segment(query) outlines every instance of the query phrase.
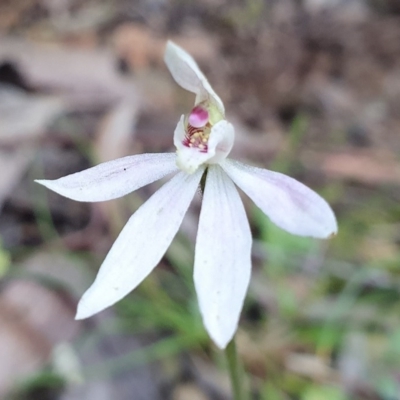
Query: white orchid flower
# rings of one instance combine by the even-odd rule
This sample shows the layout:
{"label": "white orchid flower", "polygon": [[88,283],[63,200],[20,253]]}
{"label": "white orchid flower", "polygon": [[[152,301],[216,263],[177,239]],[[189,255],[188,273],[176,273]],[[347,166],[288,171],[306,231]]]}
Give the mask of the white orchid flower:
{"label": "white orchid flower", "polygon": [[223,349],[232,338],[236,330],[251,274],[251,232],[243,205],[235,185],[242,189],[275,224],[293,234],[318,238],[328,238],[337,233],[337,223],[333,212],[325,200],[301,183],[283,174],[249,166],[227,158],[234,142],[234,128],[225,118],[224,105],[190,55],[172,42],[168,42],[165,54],[165,61],[176,82],[185,89],[196,94],[195,105],[189,114],[181,117],[174,134],[175,153],[133,155],[102,164],[56,180],[38,180],[37,182],[58,193],[73,200],[91,202],[115,199],[153,182],[171,173],[176,174],[134,213],[123,229],[104,261],[93,284],[86,292],[78,304],[77,319],[87,318],[116,303],[139,285],[160,261],[176,234],[204,175],[206,176],[195,250],[194,279],[200,309],[206,329],[217,346]]}

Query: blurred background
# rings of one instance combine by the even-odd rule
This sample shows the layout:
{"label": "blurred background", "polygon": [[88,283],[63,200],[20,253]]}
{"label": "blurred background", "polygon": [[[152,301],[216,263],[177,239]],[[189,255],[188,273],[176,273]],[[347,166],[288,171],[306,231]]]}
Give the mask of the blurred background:
{"label": "blurred background", "polygon": [[133,293],[113,307],[86,321],[73,321],[78,299],[93,280],[105,255],[127,219],[162,183],[153,184],[121,199],[105,203],[87,204],[67,200],[33,183],[33,179],[54,179],[116,157],[145,152],[173,151],[173,132],[180,115],[192,109],[193,96],[176,86],[162,60],[166,39],[174,40],[193,55],[226,105],[227,117],[237,127],[233,158],[292,175],[323,195],[333,207],[339,220],[339,236],[327,242],[290,236],[275,226],[244,196],[254,238],[252,280],[237,335],[238,347],[256,400],[399,400],[400,394],[400,2],[396,0],[201,0],[0,0],[0,399],[77,400],[229,400],[230,391],[223,354],[211,343],[202,326],[192,282],[193,253],[200,202],[196,197],[179,233],[160,265]]}

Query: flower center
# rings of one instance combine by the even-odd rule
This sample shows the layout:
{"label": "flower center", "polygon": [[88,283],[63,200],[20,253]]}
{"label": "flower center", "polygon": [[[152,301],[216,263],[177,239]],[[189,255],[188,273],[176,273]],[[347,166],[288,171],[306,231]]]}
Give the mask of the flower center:
{"label": "flower center", "polygon": [[201,106],[196,106],[191,112],[188,117],[185,129],[185,137],[182,143],[185,147],[196,148],[202,152],[206,153],[208,149],[208,145],[207,145],[210,134],[211,129],[211,125],[209,121],[209,113],[207,109]]}

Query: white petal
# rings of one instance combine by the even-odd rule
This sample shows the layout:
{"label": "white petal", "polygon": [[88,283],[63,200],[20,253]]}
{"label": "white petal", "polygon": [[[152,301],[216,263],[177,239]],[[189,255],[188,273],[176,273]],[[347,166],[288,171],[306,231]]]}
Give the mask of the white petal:
{"label": "white petal", "polygon": [[321,238],[328,238],[337,233],[337,223],[334,213],[326,201],[316,193],[298,181],[283,174],[259,168],[253,167],[231,160],[224,160],[220,165],[233,180],[277,226],[293,234]]}
{"label": "white petal", "polygon": [[172,42],[168,41],[166,48],[164,59],[173,77],[178,84],[185,89],[196,94],[196,104],[208,100],[214,103],[223,115],[224,111],[224,106],[219,96],[214,91],[206,78],[199,68],[194,59],[183,49]]}
{"label": "white petal", "polygon": [[209,155],[206,153],[204,153],[195,148],[190,148],[183,146],[177,150],[177,156],[176,163],[179,168],[189,174],[193,173],[203,164],[208,161]]}
{"label": "white petal", "polygon": [[212,157],[207,161],[210,163],[219,163],[228,156],[233,146],[234,142],[234,126],[224,119],[213,126],[211,130],[210,137],[208,143],[208,153]]}
{"label": "white petal", "polygon": [[176,157],[174,153],[157,153],[155,154],[144,154],[129,156],[103,163],[83,171],[55,180],[35,180],[39,183],[61,195],[74,200],[85,202],[90,202],[103,201],[118,198],[139,188],[160,179],[168,174],[178,170],[175,163]]}
{"label": "white petal", "polygon": [[182,144],[185,138],[186,133],[185,132],[185,125],[184,123],[185,117],[183,114],[180,119],[174,132],[174,144],[177,149],[179,149],[184,146]]}
{"label": "white petal", "polygon": [[205,326],[214,342],[222,349],[232,338],[237,328],[239,318],[250,279],[251,269],[251,234],[245,211],[238,193],[232,181],[218,165],[213,165],[208,168],[206,183],[200,218],[196,244],[194,272],[194,280],[200,308]]}
{"label": "white petal", "polygon": [[184,171],[190,174],[196,171],[199,166],[205,163],[213,164],[214,163],[218,163],[228,156],[233,146],[234,140],[234,126],[225,120],[220,121],[213,126],[211,130],[209,139],[207,144],[208,148],[207,152],[203,152],[197,148],[191,148],[186,146],[182,143],[185,137],[184,116],[182,116],[175,130],[174,137],[174,143],[177,149],[177,166]]}
{"label": "white petal", "polygon": [[110,306],[125,296],[137,286],[153,269],[160,261],[178,230],[180,225],[200,182],[204,169],[201,169],[194,175],[190,175],[180,172],[160,189],[145,203],[134,214],[123,229],[109,252],[100,269],[95,281],[82,298],[79,304],[76,319],[86,318]]}

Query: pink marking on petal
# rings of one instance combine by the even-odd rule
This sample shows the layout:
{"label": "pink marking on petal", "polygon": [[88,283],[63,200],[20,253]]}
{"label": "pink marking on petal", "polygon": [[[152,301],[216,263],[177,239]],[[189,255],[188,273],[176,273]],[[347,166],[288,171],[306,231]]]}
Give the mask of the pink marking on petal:
{"label": "pink marking on petal", "polygon": [[197,148],[199,151],[203,153],[207,153],[208,149],[208,143],[207,145],[209,134],[204,134],[204,130],[200,128],[196,128],[192,126],[189,124],[187,128],[186,134],[184,139],[181,143],[187,147],[193,148]]}
{"label": "pink marking on petal", "polygon": [[196,106],[191,112],[188,120],[190,125],[196,128],[200,128],[205,126],[207,124],[209,117],[209,115],[208,110],[200,106]]}

